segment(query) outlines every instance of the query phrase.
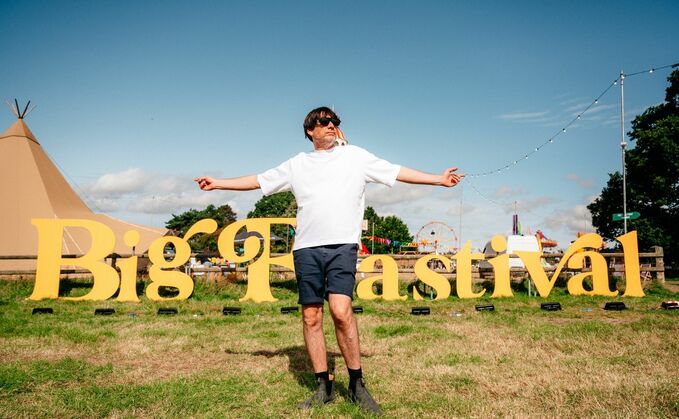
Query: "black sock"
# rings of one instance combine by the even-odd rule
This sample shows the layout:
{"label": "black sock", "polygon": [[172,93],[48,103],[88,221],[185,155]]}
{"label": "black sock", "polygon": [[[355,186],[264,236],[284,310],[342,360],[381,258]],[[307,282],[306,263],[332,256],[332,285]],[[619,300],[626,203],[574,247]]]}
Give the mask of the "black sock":
{"label": "black sock", "polygon": [[356,386],[357,381],[362,378],[362,370],[361,368],[357,369],[352,369],[348,368],[349,378],[350,378],[349,387],[350,392],[355,392]]}
{"label": "black sock", "polygon": [[324,379],[326,382],[329,381],[329,371],[328,370],[324,371],[315,373],[316,380],[317,379],[321,378]]}

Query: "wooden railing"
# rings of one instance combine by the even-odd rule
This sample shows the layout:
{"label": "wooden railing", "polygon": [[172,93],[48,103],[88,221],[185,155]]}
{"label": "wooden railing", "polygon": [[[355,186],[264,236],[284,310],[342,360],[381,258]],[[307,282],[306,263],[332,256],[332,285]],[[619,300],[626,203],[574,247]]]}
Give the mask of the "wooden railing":
{"label": "wooden railing", "polygon": [[[660,282],[665,281],[664,255],[662,247],[654,246],[651,252],[643,252],[639,253],[640,264],[642,279],[651,279],[651,277]],[[217,275],[233,272],[242,273],[247,272],[247,266],[241,264],[234,267],[227,266],[193,267],[185,270],[190,274],[201,273]],[[620,276],[624,273],[624,254],[616,252],[601,252],[602,256],[607,260],[609,268],[609,274]],[[400,274],[414,274],[414,263],[424,255],[409,255],[391,254],[386,255],[394,259],[398,265]],[[476,262],[472,269],[473,278],[478,279],[492,278],[494,274],[491,267],[479,267]],[[546,272],[553,272],[558,260],[563,257],[564,253],[544,253],[543,258],[552,266],[544,268]],[[35,275],[35,269],[31,270],[0,270],[0,276],[28,276]],[[36,260],[37,256],[27,255],[20,255],[16,256],[0,256],[0,260]],[[456,274],[453,261],[450,272],[441,266],[431,268],[436,272],[455,278]],[[75,269],[61,269],[62,274],[88,274],[90,270],[73,268]],[[129,255],[111,254],[105,260],[115,267],[117,259],[133,256]],[[525,268],[511,268],[512,276],[520,276],[529,274]],[[286,268],[274,265],[269,268],[272,273],[293,272]],[[148,257],[138,255],[140,270],[144,270],[148,263]],[[382,273],[381,265],[377,264],[374,270],[366,273]],[[81,255],[70,254],[61,256],[65,258],[76,258]],[[174,255],[166,254],[166,258],[170,259]],[[563,271],[568,272],[573,271],[565,267]],[[282,254],[275,254],[274,256],[282,256]]]}

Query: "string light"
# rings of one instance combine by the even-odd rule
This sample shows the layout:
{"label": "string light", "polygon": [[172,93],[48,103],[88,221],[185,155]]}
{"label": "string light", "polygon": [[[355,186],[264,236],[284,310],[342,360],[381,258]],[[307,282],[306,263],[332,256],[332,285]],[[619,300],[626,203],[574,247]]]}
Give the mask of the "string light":
{"label": "string light", "polygon": [[670,64],[658,67],[653,67],[649,69],[638,71],[637,72],[624,74],[625,77],[629,77],[638,75],[646,73],[651,74],[658,70],[664,69],[667,68],[675,68],[679,67],[679,63],[673,63],[675,64]]}
{"label": "string light", "polygon": [[[527,160],[529,155],[541,150],[545,145],[553,143],[556,138],[560,135],[566,133],[566,130],[577,121],[581,119],[592,107],[598,104],[600,99],[609,92],[611,88],[617,85],[620,78],[617,78],[610,84],[580,113],[563,127],[555,134],[543,143],[537,146],[534,150],[525,155],[523,159],[519,159],[513,160],[513,164],[508,164],[505,166],[500,168],[477,173],[469,173],[465,176],[469,178],[480,177],[498,174],[503,170],[508,170],[509,168],[518,164],[519,160]],[[626,74],[621,74],[622,79],[642,74],[652,74],[658,70],[668,68],[675,68],[679,67],[679,63],[675,63],[643,70],[637,72]]]}

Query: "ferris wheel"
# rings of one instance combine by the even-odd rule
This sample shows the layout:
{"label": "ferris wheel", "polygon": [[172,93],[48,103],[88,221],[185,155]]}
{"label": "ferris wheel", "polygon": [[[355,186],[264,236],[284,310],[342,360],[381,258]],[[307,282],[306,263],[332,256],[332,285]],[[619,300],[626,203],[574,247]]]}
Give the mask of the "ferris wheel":
{"label": "ferris wheel", "polygon": [[419,252],[424,253],[447,254],[456,252],[459,244],[457,235],[453,228],[443,222],[437,221],[431,221],[420,228],[416,236],[417,243]]}

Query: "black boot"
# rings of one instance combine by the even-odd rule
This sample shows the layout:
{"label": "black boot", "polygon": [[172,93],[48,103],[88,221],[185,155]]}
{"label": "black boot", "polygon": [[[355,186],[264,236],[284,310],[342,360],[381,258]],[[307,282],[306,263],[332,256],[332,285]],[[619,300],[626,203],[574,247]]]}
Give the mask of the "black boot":
{"label": "black boot", "polygon": [[298,409],[309,409],[321,406],[335,399],[334,379],[331,375],[327,380],[321,377],[317,378],[318,387],[311,397],[298,405]]}
{"label": "black boot", "polygon": [[363,378],[361,378],[356,381],[355,389],[349,391],[349,397],[351,401],[359,405],[364,411],[372,413],[378,415],[382,414],[380,407],[376,401],[372,397],[366,388]]}

